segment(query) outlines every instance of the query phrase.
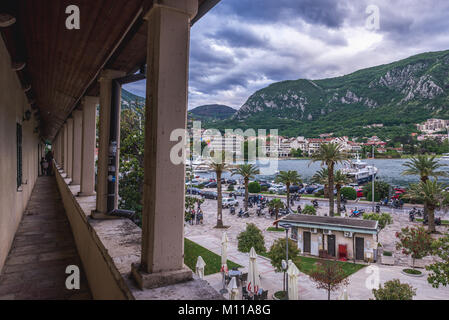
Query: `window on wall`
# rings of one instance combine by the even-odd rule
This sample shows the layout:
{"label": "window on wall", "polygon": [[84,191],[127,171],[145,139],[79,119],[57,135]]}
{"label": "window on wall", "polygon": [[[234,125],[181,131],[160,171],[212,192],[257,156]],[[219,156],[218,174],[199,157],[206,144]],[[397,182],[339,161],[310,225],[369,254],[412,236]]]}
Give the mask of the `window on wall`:
{"label": "window on wall", "polygon": [[21,124],[17,124],[16,130],[17,148],[17,186],[18,190],[21,187],[22,183],[22,126]]}

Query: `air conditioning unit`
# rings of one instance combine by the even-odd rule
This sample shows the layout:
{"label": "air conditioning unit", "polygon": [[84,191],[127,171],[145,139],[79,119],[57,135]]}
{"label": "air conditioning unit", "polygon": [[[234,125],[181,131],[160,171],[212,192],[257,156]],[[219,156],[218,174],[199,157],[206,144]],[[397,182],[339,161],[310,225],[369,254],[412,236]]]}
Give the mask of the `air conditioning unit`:
{"label": "air conditioning unit", "polygon": [[311,233],[317,233],[318,232],[317,228],[312,228],[310,229]]}
{"label": "air conditioning unit", "polygon": [[353,233],[348,231],[345,231],[344,233],[344,237],[352,237],[353,235]]}
{"label": "air conditioning unit", "polygon": [[323,234],[330,235],[332,235],[333,234],[331,230],[323,230]]}

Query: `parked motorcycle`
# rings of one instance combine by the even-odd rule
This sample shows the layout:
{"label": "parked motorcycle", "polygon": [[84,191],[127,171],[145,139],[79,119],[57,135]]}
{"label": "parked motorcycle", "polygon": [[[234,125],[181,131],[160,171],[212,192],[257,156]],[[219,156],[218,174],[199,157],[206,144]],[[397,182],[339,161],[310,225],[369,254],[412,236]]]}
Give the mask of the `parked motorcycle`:
{"label": "parked motorcycle", "polygon": [[412,222],[415,220],[415,215],[413,211],[413,210],[409,212],[409,221]]}
{"label": "parked motorcycle", "polygon": [[355,209],[351,211],[351,213],[350,217],[354,217],[357,218],[362,217],[365,212],[365,210],[363,209],[358,210],[356,207]]}
{"label": "parked motorcycle", "polygon": [[232,206],[230,208],[230,214],[233,215],[236,213],[235,208],[236,207]]}
{"label": "parked motorcycle", "polygon": [[380,206],[378,205],[376,205],[375,209],[376,213],[380,213]]}
{"label": "parked motorcycle", "polygon": [[249,212],[247,211],[243,211],[243,209],[241,208],[238,214],[238,217],[241,218],[245,217],[249,217]]}
{"label": "parked motorcycle", "polygon": [[314,208],[318,208],[319,206],[319,205],[317,200],[313,200],[311,201],[314,207]]}

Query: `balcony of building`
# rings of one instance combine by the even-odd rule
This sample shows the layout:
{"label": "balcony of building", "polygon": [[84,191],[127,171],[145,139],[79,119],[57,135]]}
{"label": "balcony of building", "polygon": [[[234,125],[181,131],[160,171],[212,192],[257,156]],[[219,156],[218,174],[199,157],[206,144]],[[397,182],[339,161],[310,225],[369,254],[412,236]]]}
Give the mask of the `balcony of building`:
{"label": "balcony of building", "polygon": [[[0,7],[0,293],[0,298],[11,299],[223,299],[206,281],[197,278],[183,263],[184,189],[185,167],[170,161],[170,150],[177,142],[170,139],[171,131],[186,128],[188,80],[189,36],[191,26],[218,2],[209,0],[117,0],[112,2],[92,1],[54,1],[45,5],[33,0],[3,1]],[[143,196],[142,229],[117,209],[120,109],[120,89],[122,84],[141,79],[147,79],[145,138],[145,184]],[[70,290],[66,286],[68,265],[78,266],[81,274],[81,289]],[[46,146],[51,144],[53,176],[43,177],[39,165]],[[79,29],[67,27],[67,18],[76,13],[76,7],[81,17]],[[98,144],[97,170],[95,170],[95,151]],[[99,105],[99,128],[95,121]]]}

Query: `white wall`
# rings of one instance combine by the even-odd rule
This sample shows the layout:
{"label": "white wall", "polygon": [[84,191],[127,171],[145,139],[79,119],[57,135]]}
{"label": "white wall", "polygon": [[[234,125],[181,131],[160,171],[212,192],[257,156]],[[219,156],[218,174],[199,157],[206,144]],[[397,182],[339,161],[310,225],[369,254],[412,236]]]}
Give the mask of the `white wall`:
{"label": "white wall", "polygon": [[[2,38],[0,36],[0,274],[12,244],[14,236],[22,217],[38,174],[38,135],[33,133],[35,127],[37,126],[33,119],[29,121],[22,122],[24,110],[31,109],[28,105],[26,96],[23,92],[22,87],[15,72],[11,68],[11,60]],[[17,170],[16,131],[16,123],[22,123],[22,151],[23,183],[28,182],[22,186],[22,192],[17,192],[17,179],[16,174]]]}

